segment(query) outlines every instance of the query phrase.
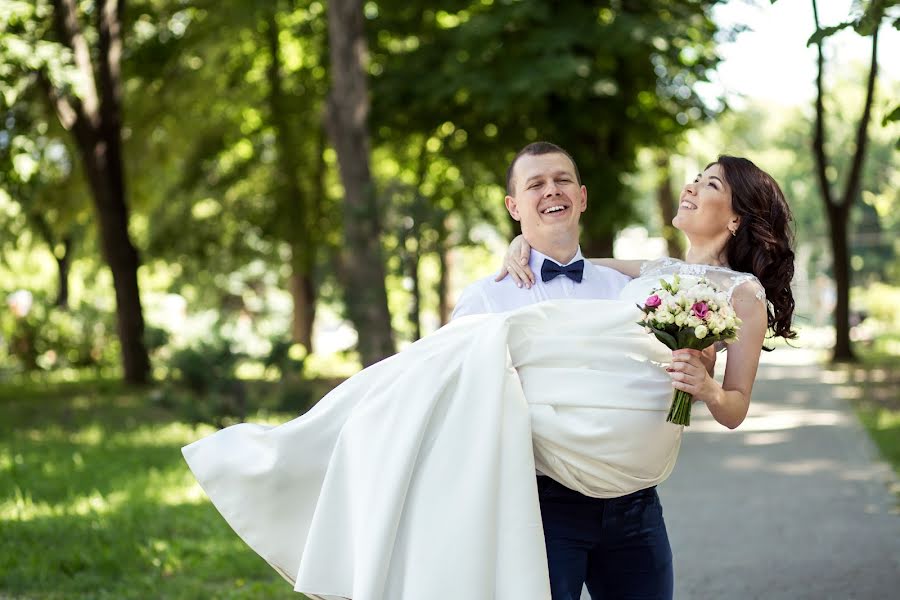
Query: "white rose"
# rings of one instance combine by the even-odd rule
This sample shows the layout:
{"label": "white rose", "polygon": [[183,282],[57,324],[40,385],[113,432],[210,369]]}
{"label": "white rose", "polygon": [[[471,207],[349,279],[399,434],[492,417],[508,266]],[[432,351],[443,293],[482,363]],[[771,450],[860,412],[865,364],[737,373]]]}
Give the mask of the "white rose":
{"label": "white rose", "polygon": [[689,289],[689,294],[694,297],[700,299],[707,299],[711,298],[716,292],[705,282],[698,282]]}
{"label": "white rose", "polygon": [[706,337],[709,332],[708,328],[704,325],[700,325],[696,327],[695,326],[694,331],[695,337],[698,339],[702,339]]}
{"label": "white rose", "polygon": [[702,283],[702,280],[699,278],[694,276],[686,275],[687,276],[682,276],[680,280],[681,284],[681,289],[689,289]]}
{"label": "white rose", "polygon": [[684,325],[688,315],[684,312],[680,312],[675,315],[674,320],[675,324],[680,327]]}

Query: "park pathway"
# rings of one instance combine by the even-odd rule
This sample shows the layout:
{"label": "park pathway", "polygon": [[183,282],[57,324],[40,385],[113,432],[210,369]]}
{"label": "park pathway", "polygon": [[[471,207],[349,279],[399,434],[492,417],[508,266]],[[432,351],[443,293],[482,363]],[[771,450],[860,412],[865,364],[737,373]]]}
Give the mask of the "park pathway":
{"label": "park pathway", "polygon": [[900,598],[900,517],[897,498],[889,490],[895,479],[890,468],[881,460],[845,398],[854,393],[852,386],[842,384],[840,373],[823,370],[802,350],[780,350],[764,356],[748,419],[734,432],[715,424],[704,407],[696,406],[694,423],[686,432],[676,470],[659,488],[675,559],[677,600],[879,599]]}

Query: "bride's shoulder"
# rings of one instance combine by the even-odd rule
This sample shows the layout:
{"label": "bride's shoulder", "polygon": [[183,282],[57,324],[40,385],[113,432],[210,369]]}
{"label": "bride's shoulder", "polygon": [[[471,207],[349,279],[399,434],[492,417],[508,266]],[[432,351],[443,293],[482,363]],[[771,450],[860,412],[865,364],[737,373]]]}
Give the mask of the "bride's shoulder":
{"label": "bride's shoulder", "polygon": [[733,280],[728,295],[735,300],[746,301],[753,299],[766,303],[766,294],[764,286],[754,275],[745,273],[737,273]]}
{"label": "bride's shoulder", "polygon": [[750,273],[737,271],[724,267],[710,267],[710,272],[706,277],[726,292],[728,299],[733,303],[737,301],[747,301],[754,299],[766,304],[766,292],[764,287],[757,277]]}

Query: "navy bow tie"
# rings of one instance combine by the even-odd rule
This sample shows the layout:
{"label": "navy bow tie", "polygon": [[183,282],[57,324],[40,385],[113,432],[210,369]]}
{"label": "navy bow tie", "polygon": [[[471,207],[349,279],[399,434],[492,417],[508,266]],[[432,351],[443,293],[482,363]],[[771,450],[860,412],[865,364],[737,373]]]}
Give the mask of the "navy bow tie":
{"label": "navy bow tie", "polygon": [[562,266],[551,260],[545,259],[541,267],[541,277],[543,282],[547,282],[560,275],[564,275],[576,283],[581,283],[583,276],[584,264],[584,260],[578,260],[566,266]]}

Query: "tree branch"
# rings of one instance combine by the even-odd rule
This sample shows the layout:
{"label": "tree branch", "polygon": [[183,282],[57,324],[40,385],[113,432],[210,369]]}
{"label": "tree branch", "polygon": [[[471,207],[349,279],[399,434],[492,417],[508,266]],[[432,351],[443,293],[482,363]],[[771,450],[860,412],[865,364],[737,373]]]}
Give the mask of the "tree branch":
{"label": "tree branch", "polygon": [[[847,180],[843,196],[840,201],[842,205],[849,206],[853,202],[860,184],[868,140],[867,132],[871,116],[871,108],[874,98],[874,91],[878,65],[877,58],[878,26],[877,23],[872,36],[872,44],[870,68],[867,84],[867,89],[863,112],[858,125],[856,140],[856,146],[850,173]],[[880,17],[877,18],[880,24]]]}
{"label": "tree branch", "polygon": [[83,112],[80,105],[76,102],[74,105],[64,96],[58,94],[49,77],[45,71],[42,69],[35,72],[39,85],[44,89],[45,95],[49,102],[52,110],[56,113],[63,128],[67,130],[71,130],[76,127],[79,121],[83,119]]}
{"label": "tree branch", "polygon": [[73,51],[76,67],[86,81],[81,90],[83,114],[87,122],[95,126],[99,123],[99,106],[93,69],[88,46],[78,22],[76,5],[74,0],[52,0],[54,11],[54,19],[57,31],[63,43]]}
{"label": "tree branch", "polygon": [[102,107],[101,116],[108,120],[103,126],[111,131],[119,131],[121,116],[120,112],[121,102],[121,58],[123,45],[121,27],[121,17],[124,0],[103,0],[97,14],[97,26],[99,34],[98,47],[99,64],[98,69]]}
{"label": "tree branch", "polygon": [[[832,207],[834,203],[827,175],[827,160],[824,148],[825,144],[823,90],[824,61],[823,48],[823,41],[820,37],[816,42],[818,54],[816,86],[817,92],[815,103],[815,116],[813,150],[816,166],[817,176],[824,200],[828,207]],[[816,0],[812,0],[813,13],[816,31],[820,30]]]}

